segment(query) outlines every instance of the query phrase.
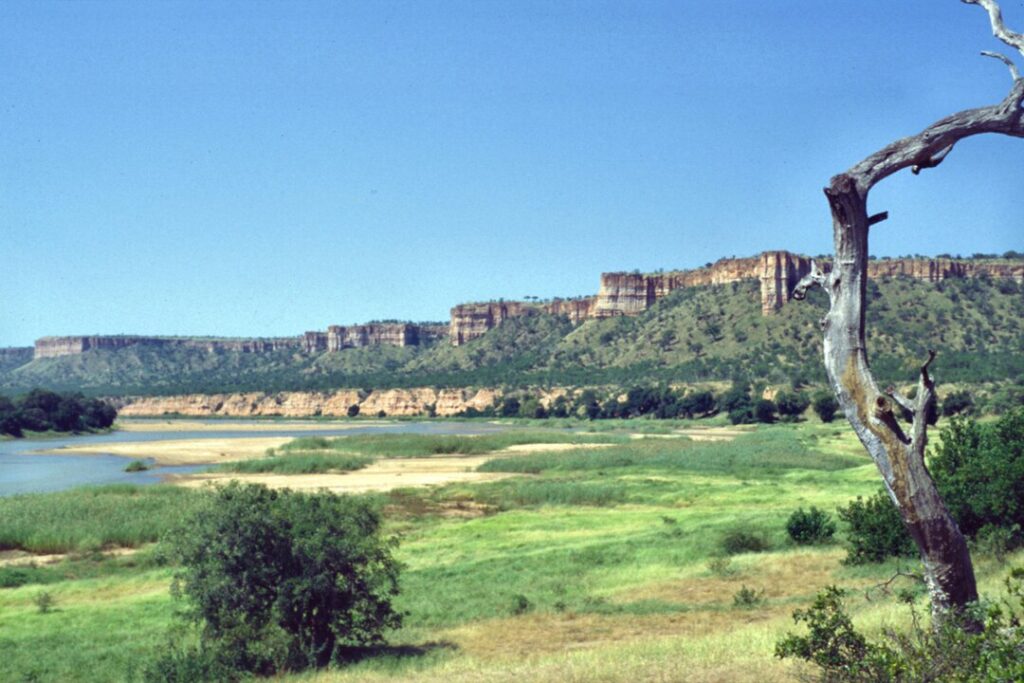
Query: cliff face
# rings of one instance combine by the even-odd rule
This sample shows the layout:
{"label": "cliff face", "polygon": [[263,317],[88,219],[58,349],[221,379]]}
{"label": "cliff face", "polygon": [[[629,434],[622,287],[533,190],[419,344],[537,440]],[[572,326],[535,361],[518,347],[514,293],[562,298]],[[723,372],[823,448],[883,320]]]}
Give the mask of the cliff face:
{"label": "cliff face", "polygon": [[300,350],[312,353],[382,345],[397,346],[414,346],[433,342],[448,335],[446,325],[420,325],[408,323],[370,323],[351,326],[330,326],[326,332],[311,331],[297,337],[238,339],[151,337],[125,335],[111,336],[83,336],[45,337],[35,341],[34,358],[38,359],[80,354],[92,349],[116,349],[137,345],[202,349],[212,353],[217,352],[264,353],[288,349]]}
{"label": "cliff face", "polygon": [[196,348],[210,352],[229,351],[247,353],[263,353],[281,349],[300,348],[301,338],[230,339],[212,339],[161,337],[122,336],[84,336],[46,337],[36,340],[33,357],[37,359],[80,354],[92,349],[106,349],[113,350],[138,345],[162,347]]}
{"label": "cliff face", "polygon": [[[643,313],[657,301],[676,289],[701,286],[719,285],[748,280],[759,280],[762,314],[767,316],[777,311],[790,301],[793,288],[810,269],[810,258],[786,251],[768,251],[754,257],[721,259],[712,265],[690,270],[650,274],[615,272],[601,274],[599,291],[596,296],[567,301],[555,300],[547,304],[508,302],[481,304],[463,304],[452,309],[451,342],[457,346],[479,337],[508,318],[537,311],[568,315],[575,324],[591,318],[599,319],[623,315],[631,316]],[[876,279],[906,277],[936,282],[946,279],[984,277],[1024,281],[1024,263],[1007,263],[944,259],[895,259],[869,262],[869,277]],[[566,303],[575,305],[569,312],[565,307]]]}
{"label": "cliff face", "polygon": [[993,279],[1011,279],[1024,283],[1024,263],[1003,263],[980,261],[965,261],[943,258],[939,259],[901,259],[869,261],[868,272],[870,278],[883,278],[906,277],[934,282],[938,282],[947,279],[987,277]]}
{"label": "cliff face", "polygon": [[481,411],[495,403],[502,396],[500,391],[489,389],[449,389],[415,388],[366,392],[348,389],[328,392],[292,392],[268,393],[256,392],[206,395],[200,394],[157,397],[133,397],[111,400],[123,417],[157,416],[168,414],[178,414],[190,416],[217,416],[240,417],[267,416],[301,417],[322,416],[346,416],[351,405],[358,405],[362,416],[376,416],[382,411],[389,416],[412,416],[427,415],[432,405],[436,415],[449,416],[457,414],[471,407]]}

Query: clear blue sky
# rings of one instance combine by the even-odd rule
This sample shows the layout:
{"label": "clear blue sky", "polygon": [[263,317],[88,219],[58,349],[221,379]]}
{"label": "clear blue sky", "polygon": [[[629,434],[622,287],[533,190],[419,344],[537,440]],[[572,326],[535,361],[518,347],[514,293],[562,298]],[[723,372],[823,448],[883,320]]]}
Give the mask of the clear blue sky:
{"label": "clear blue sky", "polygon": [[[977,52],[1005,47],[992,38],[984,11],[953,0],[578,2],[555,1],[391,2],[6,2],[0,3],[0,346],[29,345],[38,336],[87,333],[282,335],[379,318],[446,320],[450,305],[473,300],[595,293],[600,271],[694,267],[721,257],[782,248],[813,254],[831,252],[831,227],[822,189],[829,177],[891,141],[958,110],[1000,101],[1011,86],[1007,68]],[[877,255],[995,252],[1024,248],[1024,141],[992,136],[965,142],[935,171],[894,176],[873,192],[872,210],[890,210],[891,219],[874,230],[872,250]],[[1024,2],[1003,0],[1008,24],[1024,31]]]}

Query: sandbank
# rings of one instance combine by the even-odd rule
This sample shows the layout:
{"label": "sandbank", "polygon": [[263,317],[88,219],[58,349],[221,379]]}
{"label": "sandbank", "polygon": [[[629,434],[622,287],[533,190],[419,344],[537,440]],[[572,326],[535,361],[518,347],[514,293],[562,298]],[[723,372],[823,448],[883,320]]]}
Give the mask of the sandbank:
{"label": "sandbank", "polygon": [[290,436],[270,437],[204,438],[177,440],[128,442],[70,446],[39,452],[45,454],[109,454],[142,459],[150,458],[158,465],[197,465],[222,463],[262,457],[268,448],[276,448],[292,440]]}

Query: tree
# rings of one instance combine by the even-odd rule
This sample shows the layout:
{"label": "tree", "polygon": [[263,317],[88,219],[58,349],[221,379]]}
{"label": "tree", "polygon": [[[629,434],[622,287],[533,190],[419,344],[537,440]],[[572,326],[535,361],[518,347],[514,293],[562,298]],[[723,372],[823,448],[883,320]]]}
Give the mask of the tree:
{"label": "tree", "polygon": [[783,391],[777,395],[775,401],[779,414],[785,419],[794,421],[799,420],[810,404],[811,400],[805,393],[799,392],[789,392]]}
{"label": "tree", "polygon": [[839,408],[839,404],[831,393],[823,391],[815,395],[812,404],[813,409],[823,423],[828,423],[832,422]]}
{"label": "tree", "polygon": [[359,415],[360,411],[360,406],[356,404],[353,404],[348,407],[347,412],[348,417],[355,417]]}
{"label": "tree", "polygon": [[[982,133],[997,133],[1024,138],[1024,81],[1011,58],[986,52],[1007,64],[1014,82],[1006,99],[994,105],[959,112],[940,120],[917,134],[895,141],[832,179],[825,191],[832,214],[835,254],[831,270],[827,272],[812,261],[810,271],[794,289],[794,298],[803,299],[811,286],[821,286],[829,296],[830,309],[821,323],[824,330],[824,362],[831,387],[855,432],[880,471],[886,489],[921,553],[934,615],[941,616],[950,609],[960,612],[978,597],[973,567],[964,537],[939,494],[924,460],[927,437],[927,412],[936,402],[935,388],[928,369],[935,355],[932,351],[920,369],[917,399],[909,400],[891,388],[884,391],[877,386],[867,361],[865,324],[869,227],[886,219],[887,213],[868,215],[868,193],[880,180],[909,167],[914,174],[939,165],[959,140]],[[996,0],[963,0],[986,9],[995,36],[1024,55],[1024,36],[1006,29]],[[900,406],[914,414],[909,433],[905,432],[897,417]]]}
{"label": "tree", "polygon": [[380,517],[367,501],[327,493],[303,494],[234,482],[221,489],[170,538],[173,552],[182,565],[175,578],[174,592],[188,601],[190,617],[201,626],[201,641],[224,663],[236,670],[265,674],[281,670],[318,666],[343,658],[346,648],[380,643],[385,629],[398,627],[402,619],[390,602],[397,593],[398,566],[380,532]]}

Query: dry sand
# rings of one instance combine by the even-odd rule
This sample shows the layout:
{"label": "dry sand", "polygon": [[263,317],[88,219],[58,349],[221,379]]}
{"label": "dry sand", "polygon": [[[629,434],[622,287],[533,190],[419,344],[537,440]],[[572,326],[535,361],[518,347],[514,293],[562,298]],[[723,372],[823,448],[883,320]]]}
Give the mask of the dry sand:
{"label": "dry sand", "polygon": [[197,487],[236,480],[245,483],[260,483],[273,488],[287,488],[295,490],[317,490],[324,489],[336,492],[353,493],[369,491],[383,491],[399,488],[428,486],[456,482],[497,480],[511,475],[504,473],[485,473],[475,471],[477,467],[492,458],[494,453],[482,456],[441,456],[425,458],[384,458],[360,470],[342,473],[287,475],[271,473],[250,474],[230,473],[202,473],[187,475],[172,475],[167,478],[168,482],[190,487]]}
{"label": "dry sand", "polygon": [[[475,469],[492,458],[532,453],[606,447],[610,444],[579,444],[555,443],[514,445],[500,451],[481,455],[463,456],[453,455],[413,458],[381,458],[366,468],[352,472],[293,475],[270,473],[242,473],[216,472],[166,476],[166,481],[179,485],[193,487],[233,480],[264,484],[271,487],[304,490],[326,489],[339,492],[383,491],[398,488],[435,485],[456,482],[497,480],[511,475],[504,473],[481,473]],[[137,458],[152,458],[157,465],[192,465],[215,464],[263,457],[268,448],[276,448],[290,441],[292,437],[239,437],[235,438],[203,438],[179,440],[113,443],[75,446],[46,451],[53,454],[111,454]]]}
{"label": "dry sand", "polygon": [[40,452],[46,454],[110,454],[138,458],[152,458],[157,465],[191,465],[212,464],[250,459],[263,456],[267,449],[278,447],[292,440],[291,436],[273,437],[206,438],[177,440],[129,442],[71,446]]}

